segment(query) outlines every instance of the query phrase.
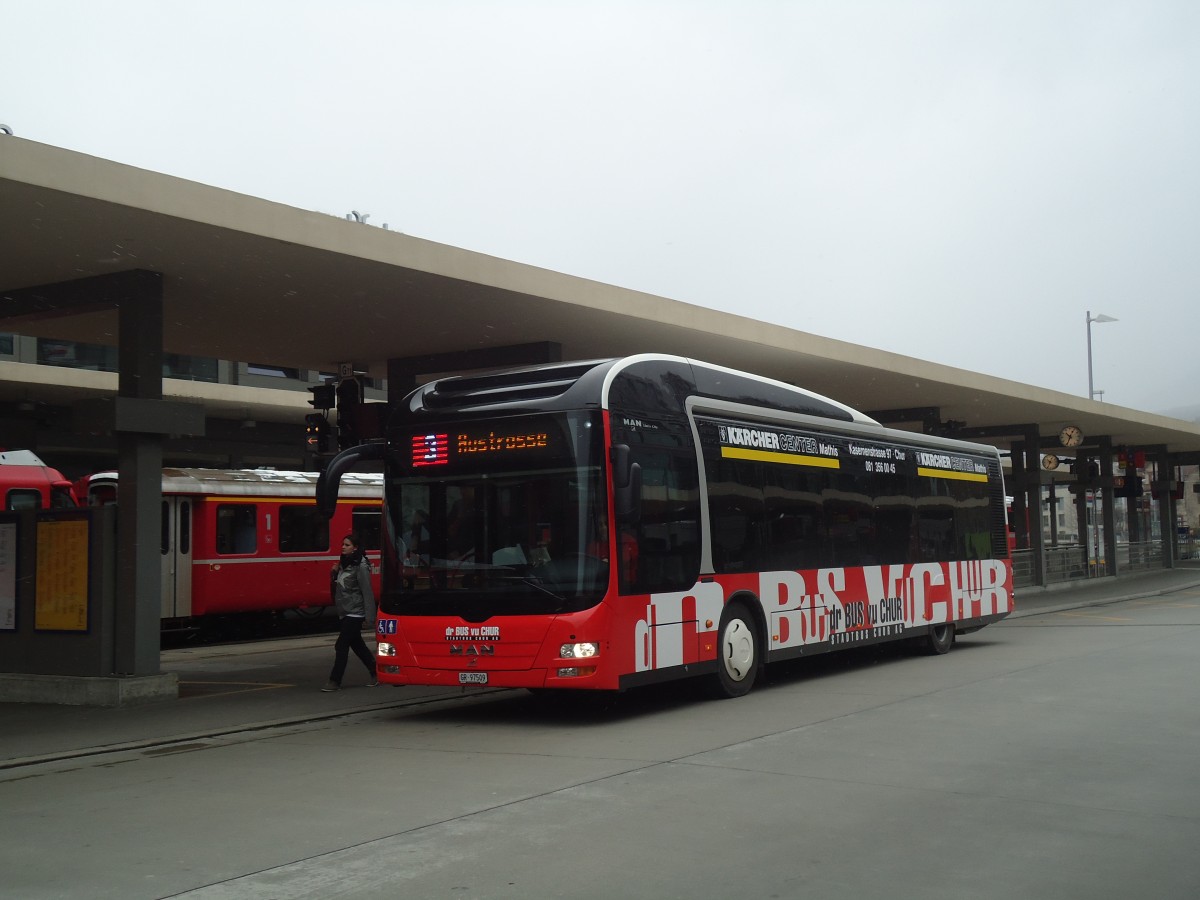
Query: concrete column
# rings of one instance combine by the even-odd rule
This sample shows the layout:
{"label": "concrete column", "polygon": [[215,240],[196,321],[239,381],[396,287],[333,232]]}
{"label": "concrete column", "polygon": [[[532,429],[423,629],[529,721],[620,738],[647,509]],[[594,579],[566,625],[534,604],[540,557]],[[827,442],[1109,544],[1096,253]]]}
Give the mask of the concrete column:
{"label": "concrete column", "polygon": [[1025,453],[1025,477],[1023,481],[1026,488],[1026,504],[1028,520],[1029,545],[1032,558],[1032,576],[1035,585],[1045,585],[1047,580],[1044,536],[1042,528],[1042,510],[1040,434],[1037,428],[1027,430],[1024,443]]}
{"label": "concrete column", "polygon": [[[115,648],[116,675],[157,675],[160,670],[161,566],[160,562],[162,434],[123,430],[117,426],[119,493],[118,543]],[[119,308],[118,404],[127,401],[155,403],[162,400],[163,324],[163,291],[160,273],[140,272]]]}
{"label": "concrete column", "polygon": [[1080,450],[1076,456],[1075,505],[1082,553],[1081,566],[1090,575],[1090,555],[1093,544],[1092,525],[1089,521],[1089,511],[1088,494],[1092,487],[1089,472],[1091,460],[1086,451]]}
{"label": "concrete column", "polygon": [[1103,551],[1106,563],[1106,574],[1117,575],[1116,533],[1115,528],[1115,499],[1112,486],[1113,450],[1111,438],[1103,437],[1098,440],[1098,453],[1102,483],[1106,485],[1103,492],[1102,527]]}
{"label": "concrete column", "polygon": [[1175,501],[1169,487],[1173,482],[1174,472],[1170,456],[1164,446],[1156,450],[1155,461],[1157,481],[1160,487],[1158,502],[1161,541],[1163,548],[1163,568],[1174,568],[1176,564],[1176,528]]}

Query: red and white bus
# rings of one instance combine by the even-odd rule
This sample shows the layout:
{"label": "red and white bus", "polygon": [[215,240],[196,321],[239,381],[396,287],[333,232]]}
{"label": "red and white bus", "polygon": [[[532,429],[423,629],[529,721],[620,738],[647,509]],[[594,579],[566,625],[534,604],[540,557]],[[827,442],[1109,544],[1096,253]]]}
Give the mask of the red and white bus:
{"label": "red and white bus", "polygon": [[738,696],[748,691],[766,663],[883,641],[917,639],[928,651],[945,653],[956,638],[1004,618],[1013,598],[1000,454],[992,447],[890,429],[835,401],[780,382],[675,356],[643,355],[436,380],[414,391],[392,415],[385,442],[352,448],[332,459],[318,487],[318,505],[333,509],[340,473],[365,460],[382,460],[385,481],[382,589],[377,627],[378,678],[385,683],[616,690],[687,676],[706,676],[719,696]]}
{"label": "red and white bus", "polygon": [[[280,471],[269,469],[235,470],[168,468],[163,470],[161,539],[162,569],[162,614],[164,629],[187,624],[201,617],[297,609],[315,611],[330,605],[330,569],[339,556],[343,533],[358,533],[376,574],[379,567],[382,479],[380,474],[346,475],[343,495],[331,520],[318,513],[313,497],[318,473]],[[81,480],[76,486],[81,501],[96,507],[117,501],[117,473],[104,471]]]}
{"label": "red and white bus", "polygon": [[35,453],[29,450],[2,450],[0,454],[0,493],[3,497],[3,510],[16,511],[29,509],[68,508],[76,506],[72,485],[59,471],[46,465]]}

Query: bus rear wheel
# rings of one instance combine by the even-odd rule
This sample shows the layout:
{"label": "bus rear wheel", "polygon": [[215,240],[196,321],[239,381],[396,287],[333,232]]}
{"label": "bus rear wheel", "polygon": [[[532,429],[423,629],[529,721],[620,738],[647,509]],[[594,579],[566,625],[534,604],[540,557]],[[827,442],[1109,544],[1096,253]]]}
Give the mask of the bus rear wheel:
{"label": "bus rear wheel", "polygon": [[712,683],[713,693],[720,698],[734,698],[746,695],[753,687],[760,664],[759,634],[752,617],[744,605],[736,603],[727,606],[722,615],[718,633],[718,669]]}
{"label": "bus rear wheel", "polygon": [[923,651],[931,655],[941,655],[947,653],[951,648],[955,639],[955,628],[952,622],[932,626],[926,636],[920,640]]}

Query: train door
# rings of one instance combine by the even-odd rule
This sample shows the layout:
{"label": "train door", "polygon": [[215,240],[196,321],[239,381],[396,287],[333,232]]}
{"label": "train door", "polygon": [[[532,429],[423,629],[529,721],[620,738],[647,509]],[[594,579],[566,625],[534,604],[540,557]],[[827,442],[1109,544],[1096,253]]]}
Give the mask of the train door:
{"label": "train door", "polygon": [[161,577],[162,619],[189,618],[192,613],[192,551],[193,537],[192,498],[188,496],[164,496],[162,503],[162,526],[161,543],[162,565]]}

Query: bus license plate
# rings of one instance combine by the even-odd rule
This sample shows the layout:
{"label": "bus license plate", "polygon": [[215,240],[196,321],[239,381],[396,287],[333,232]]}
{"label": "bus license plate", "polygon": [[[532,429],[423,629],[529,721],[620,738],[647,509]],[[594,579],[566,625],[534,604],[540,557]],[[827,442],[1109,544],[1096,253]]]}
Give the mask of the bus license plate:
{"label": "bus license plate", "polygon": [[487,672],[459,672],[459,684],[474,684],[479,685],[487,683],[488,677]]}

